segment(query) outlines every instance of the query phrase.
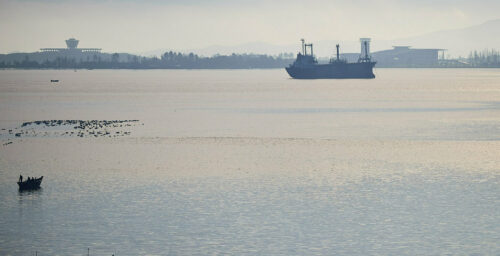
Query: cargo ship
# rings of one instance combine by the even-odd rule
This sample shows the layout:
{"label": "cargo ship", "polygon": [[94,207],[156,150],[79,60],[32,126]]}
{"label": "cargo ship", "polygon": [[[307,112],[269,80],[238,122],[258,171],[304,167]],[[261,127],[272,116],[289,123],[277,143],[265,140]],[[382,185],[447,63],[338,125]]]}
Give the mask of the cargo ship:
{"label": "cargo ship", "polygon": [[[313,44],[306,44],[304,39],[301,39],[302,43],[302,52],[299,52],[296,59],[293,64],[285,68],[287,72],[292,78],[301,79],[344,79],[355,78],[368,79],[375,78],[373,71],[376,62],[372,61],[369,52],[369,45],[370,39],[366,38],[361,38],[361,53],[357,62],[350,63],[344,59],[340,59],[339,48],[338,43],[336,46],[337,50],[335,58],[330,59],[329,63],[325,64],[319,64],[313,54]],[[308,54],[308,48],[310,49]]]}

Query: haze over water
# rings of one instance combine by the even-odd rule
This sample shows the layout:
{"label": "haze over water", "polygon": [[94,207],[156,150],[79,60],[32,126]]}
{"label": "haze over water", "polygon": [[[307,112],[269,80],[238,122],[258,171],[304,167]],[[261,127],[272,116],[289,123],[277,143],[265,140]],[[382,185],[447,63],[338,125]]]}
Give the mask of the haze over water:
{"label": "haze over water", "polygon": [[[377,69],[375,80],[293,80],[282,70],[91,70],[29,70],[0,70],[0,130],[0,186],[0,255],[12,255],[82,255],[89,247],[92,255],[194,255],[220,254],[243,255],[439,255],[443,254],[500,255],[500,69]],[[7,132],[30,120],[139,120],[139,124],[126,128],[130,135],[118,137],[79,137],[66,135],[64,127],[37,127],[33,133],[17,137]],[[44,176],[41,191],[18,193],[16,181],[21,173],[25,176]],[[50,79],[59,79],[60,83],[50,83]]]}

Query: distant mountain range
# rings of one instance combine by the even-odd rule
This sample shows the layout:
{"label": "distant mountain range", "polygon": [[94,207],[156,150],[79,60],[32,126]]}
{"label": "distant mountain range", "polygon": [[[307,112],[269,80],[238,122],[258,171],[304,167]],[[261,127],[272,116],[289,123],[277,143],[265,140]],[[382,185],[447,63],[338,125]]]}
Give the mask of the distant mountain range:
{"label": "distant mountain range", "polygon": [[482,24],[461,29],[447,30],[439,31],[422,35],[420,36],[396,40],[392,41],[396,45],[410,45],[416,48],[438,48],[447,49],[447,53],[454,57],[461,56],[466,57],[472,50],[495,49],[500,50],[500,19],[499,19],[486,22]]}
{"label": "distant mountain range", "polygon": [[[378,40],[372,37],[372,51],[389,49],[396,45],[406,45],[415,48],[432,48],[447,49],[447,55],[454,57],[462,56],[465,57],[473,50],[494,49],[500,50],[500,19],[485,22],[482,24],[460,29],[444,30],[425,34],[418,36],[393,40]],[[266,54],[275,55],[286,52],[290,52],[297,53],[300,49],[300,42],[298,37],[297,42],[285,45],[278,45],[262,42],[251,42],[243,44],[228,46],[216,45],[198,49],[160,49],[141,53],[141,55],[150,56],[161,56],[164,52],[172,50],[186,53],[191,52],[205,56],[211,56],[217,54],[225,55],[235,53],[245,53]],[[313,42],[315,54],[320,57],[334,56],[335,46],[337,43],[341,45],[341,52],[345,53],[350,52],[357,52],[361,49],[358,40],[355,39],[351,41],[340,41],[333,40]]]}

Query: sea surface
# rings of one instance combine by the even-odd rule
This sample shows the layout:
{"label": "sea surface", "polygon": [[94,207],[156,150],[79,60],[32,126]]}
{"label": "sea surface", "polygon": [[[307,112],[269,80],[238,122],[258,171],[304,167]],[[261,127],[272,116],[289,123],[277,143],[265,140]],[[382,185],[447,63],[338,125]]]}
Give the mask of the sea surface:
{"label": "sea surface", "polygon": [[[138,255],[500,255],[500,69],[376,69],[376,80],[294,80],[281,70],[0,70],[0,255],[87,255]],[[16,182],[20,176],[44,176],[41,190],[19,193]],[[122,121],[119,125],[80,129],[68,123],[57,124],[57,120]],[[55,126],[24,122],[55,120]]]}

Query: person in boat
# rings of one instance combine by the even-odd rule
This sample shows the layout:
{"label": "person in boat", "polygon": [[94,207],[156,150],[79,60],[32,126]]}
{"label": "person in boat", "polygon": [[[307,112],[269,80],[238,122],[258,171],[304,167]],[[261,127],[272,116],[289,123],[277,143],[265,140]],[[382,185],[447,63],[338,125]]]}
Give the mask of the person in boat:
{"label": "person in boat", "polygon": [[20,175],[19,180],[19,182],[23,182],[23,177],[24,176]]}

